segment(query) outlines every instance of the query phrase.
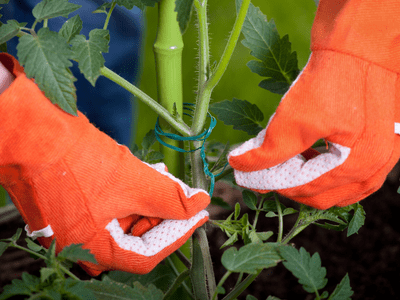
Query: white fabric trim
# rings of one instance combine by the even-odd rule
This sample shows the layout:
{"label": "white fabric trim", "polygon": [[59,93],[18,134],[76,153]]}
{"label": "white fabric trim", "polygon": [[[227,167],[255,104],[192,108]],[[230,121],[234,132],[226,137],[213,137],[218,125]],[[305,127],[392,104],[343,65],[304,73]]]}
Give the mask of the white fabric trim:
{"label": "white fabric trim", "polygon": [[234,171],[236,181],[238,185],[252,189],[263,190],[276,190],[290,188],[306,184],[314,180],[338,166],[344,163],[350,154],[351,150],[350,148],[336,144],[332,144],[328,153],[321,154],[314,158],[306,161],[304,157],[299,154],[283,163],[268,169],[250,172]]}
{"label": "white fabric trim", "polygon": [[395,134],[400,134],[400,123],[396,123],[394,124],[395,126],[394,130]]}
{"label": "white fabric trim", "polygon": [[209,195],[205,190],[197,188],[192,188],[179,179],[175,177],[164,169],[166,169],[166,167],[164,163],[150,164],[143,162],[144,163],[157,171],[162,174],[166,176],[180,185],[184,193],[187,198],[190,198],[196,194],[201,192],[206,194]]}
{"label": "white fabric trim", "polygon": [[25,227],[25,231],[27,232],[27,236],[33,239],[35,239],[39,237],[49,237],[53,235],[54,233],[50,225],[40,230],[31,232],[31,231],[28,224]]}
{"label": "white fabric trim", "polygon": [[203,210],[188,220],[165,220],[144,234],[140,237],[133,236],[130,234],[125,234],[120,225],[117,219],[113,219],[106,227],[113,239],[122,249],[134,252],[140,255],[147,256],[147,257],[155,255],[181,238],[201,220],[209,215],[207,211]]}

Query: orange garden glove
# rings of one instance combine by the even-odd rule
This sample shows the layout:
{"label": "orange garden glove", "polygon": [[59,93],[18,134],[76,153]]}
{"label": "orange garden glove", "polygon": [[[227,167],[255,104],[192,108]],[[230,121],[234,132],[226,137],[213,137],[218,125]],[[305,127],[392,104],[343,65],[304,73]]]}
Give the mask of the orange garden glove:
{"label": "orange garden glove", "polygon": [[[387,175],[398,161],[400,156],[400,56],[400,0],[343,0],[337,1],[321,0],[318,9],[312,31],[311,55],[308,64],[282,99],[275,113],[271,118],[267,127],[255,137],[229,153],[229,163],[235,170],[235,178],[239,185],[263,193],[273,190],[298,202],[320,209],[325,209],[335,206],[348,206],[370,195],[381,187]],[[318,139],[325,139],[329,146],[329,153],[321,154],[310,148]]]}
{"label": "orange garden glove", "polygon": [[95,276],[106,270],[116,269],[141,274],[149,272],[163,259],[178,249],[192,234],[194,230],[208,220],[208,213],[204,210],[210,202],[210,196],[203,190],[191,188],[167,172],[163,164],[151,166],[134,157],[127,147],[120,145],[89,123],[88,119],[78,111],[79,117],[70,115],[51,103],[32,80],[27,78],[22,68],[14,58],[3,53],[0,60],[16,78],[0,96],[0,184],[7,190],[27,225],[28,236],[36,237],[47,248],[55,237],[57,253],[70,244],[83,243],[83,248],[90,249],[99,264],[81,262],[82,267],[91,275]]}

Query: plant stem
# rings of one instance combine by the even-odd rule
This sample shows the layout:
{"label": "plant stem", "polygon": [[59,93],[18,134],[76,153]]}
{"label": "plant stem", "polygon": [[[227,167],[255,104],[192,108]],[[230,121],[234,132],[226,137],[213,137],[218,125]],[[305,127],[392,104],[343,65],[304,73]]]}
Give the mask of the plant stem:
{"label": "plant stem", "polygon": [[198,91],[199,95],[201,90],[204,84],[208,80],[210,73],[210,67],[209,44],[208,28],[207,11],[207,0],[199,1],[200,0],[195,0],[194,3],[197,13],[198,18],[199,40],[200,43],[199,48],[200,55],[199,56],[199,70]]}
{"label": "plant stem", "polygon": [[171,298],[180,285],[188,278],[190,274],[189,270],[185,270],[187,271],[182,272],[176,279],[173,284],[164,296],[163,300],[166,300],[171,299]]}
{"label": "plant stem", "polygon": [[105,23],[103,27],[103,29],[107,29],[111,15],[116,5],[116,3],[117,2],[113,1],[110,9],[107,15],[107,17]]}
{"label": "plant stem", "polygon": [[232,272],[228,270],[224,275],[219,282],[217,287],[214,293],[212,300],[216,300],[217,298],[218,292],[217,294],[218,288],[222,287],[227,278],[232,274]]}
{"label": "plant stem", "polygon": [[227,296],[222,299],[224,300],[231,300],[235,299],[252,283],[260,273],[261,273],[262,269],[258,271],[256,272],[258,273],[248,275],[245,279],[230,292]]}
{"label": "plant stem", "polygon": [[277,242],[280,243],[282,242],[283,228],[283,218],[282,211],[281,207],[280,202],[276,193],[274,193],[275,201],[277,206],[279,222],[279,229]]}
{"label": "plant stem", "polygon": [[[26,248],[14,243],[12,243],[11,246],[12,247],[22,250],[38,257],[44,260],[48,260],[49,259],[45,256]],[[72,273],[59,262],[58,261],[58,265],[63,272],[75,280],[76,280],[80,281],[80,279]]]}
{"label": "plant stem", "polygon": [[[177,277],[179,277],[181,273],[178,271],[174,263],[171,258],[172,257],[168,257],[166,258],[169,263],[170,266]],[[191,289],[187,286],[185,282],[182,282],[182,284],[184,288],[188,294],[191,298],[194,298],[192,294]],[[183,272],[187,271],[188,270],[184,270]]]}
{"label": "plant stem", "polygon": [[[154,46],[156,65],[157,82],[158,90],[158,102],[171,113],[176,113],[182,116],[183,106],[182,68],[182,60],[183,42],[177,17],[175,10],[175,0],[161,0],[158,5],[158,28],[156,40]],[[164,162],[167,166],[170,173],[179,178],[184,179],[184,158],[183,154],[167,147],[162,146],[161,151],[164,155]],[[168,120],[161,120],[160,124],[164,132],[173,132]],[[179,141],[166,140],[166,142],[176,147],[183,148],[183,143]]]}
{"label": "plant stem", "polygon": [[100,69],[102,75],[124,88],[130,92],[147,105],[160,116],[165,120],[176,130],[183,136],[190,136],[191,134],[189,127],[180,119],[175,118],[170,112],[145,93],[135,86],[111,70],[106,67]]}

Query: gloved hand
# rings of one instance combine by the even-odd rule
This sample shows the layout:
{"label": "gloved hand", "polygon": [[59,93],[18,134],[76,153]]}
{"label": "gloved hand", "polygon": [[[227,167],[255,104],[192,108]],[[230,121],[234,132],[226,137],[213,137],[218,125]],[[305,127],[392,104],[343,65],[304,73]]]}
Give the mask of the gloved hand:
{"label": "gloved hand", "polygon": [[120,145],[89,123],[88,119],[78,111],[79,117],[69,115],[50,102],[33,81],[27,78],[22,68],[12,56],[1,53],[0,61],[16,78],[0,96],[0,184],[7,190],[27,225],[28,235],[38,238],[39,242],[47,248],[55,237],[57,253],[70,244],[83,243],[83,248],[90,249],[99,264],[80,263],[90,275],[95,276],[106,270],[116,269],[141,274],[149,272],[162,260],[183,245],[196,229],[208,220],[208,213],[204,210],[210,201],[209,195],[203,190],[191,188],[167,172],[164,164],[151,166],[134,157],[127,147]]}
{"label": "gloved hand", "polygon": [[[318,9],[312,31],[311,56],[305,68],[285,95],[266,128],[255,137],[229,153],[229,163],[235,170],[235,178],[239,185],[263,193],[273,190],[298,202],[320,209],[325,209],[335,206],[348,206],[368,196],[380,188],[388,174],[400,158],[400,76],[400,0],[383,1],[371,0],[343,0],[339,1],[321,0]],[[329,145],[329,152],[321,154],[310,148],[318,139],[324,139]]]}

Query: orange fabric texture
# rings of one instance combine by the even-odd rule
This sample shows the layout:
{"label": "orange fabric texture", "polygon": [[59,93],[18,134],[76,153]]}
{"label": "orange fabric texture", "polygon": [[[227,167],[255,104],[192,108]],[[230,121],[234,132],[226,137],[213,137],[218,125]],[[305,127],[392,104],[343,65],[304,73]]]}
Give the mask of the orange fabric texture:
{"label": "orange fabric texture", "polygon": [[[326,209],[333,206],[346,206],[363,199],[380,188],[388,174],[400,158],[400,136],[395,133],[395,124],[400,122],[399,86],[400,52],[400,1],[352,0],[333,1],[321,0],[318,9],[312,31],[312,53],[308,63],[282,100],[266,129],[257,136],[230,153],[228,162],[235,170],[235,176],[239,185],[264,193],[272,190],[301,203],[320,209]],[[318,139],[324,139],[332,146],[328,154],[310,155],[310,148]]]}
{"label": "orange fabric texture", "polygon": [[[12,199],[31,231],[38,231],[50,225],[54,233],[51,237],[39,237],[39,241],[47,248],[55,237],[58,252],[70,244],[81,243],[94,254],[99,264],[81,263],[85,270],[92,275],[97,275],[106,270],[115,269],[141,274],[149,272],[163,259],[179,248],[191,235],[195,229],[207,221],[208,213],[204,210],[210,202],[209,195],[203,190],[191,188],[165,171],[165,166],[154,167],[144,163],[131,154],[128,148],[117,143],[90,123],[84,115],[78,112],[79,117],[69,115],[50,102],[39,89],[33,80],[27,78],[22,68],[14,58],[3,53],[0,60],[16,77],[11,86],[0,95],[0,114],[2,118],[0,125],[0,183],[9,193]],[[137,236],[145,236],[149,230],[148,237],[163,239],[160,249],[154,250],[151,243],[139,237],[133,238],[131,231],[137,232]],[[151,250],[148,255],[127,246],[142,243]],[[165,232],[158,233],[159,226],[179,233],[165,237]],[[112,233],[122,229],[122,238]],[[129,245],[121,245],[122,240]],[[112,222],[116,226],[110,228]]]}

